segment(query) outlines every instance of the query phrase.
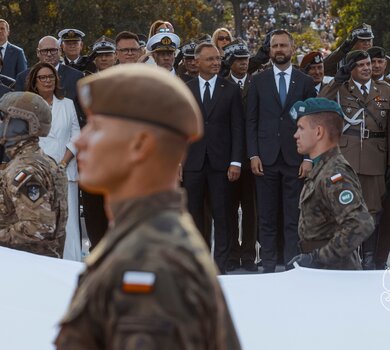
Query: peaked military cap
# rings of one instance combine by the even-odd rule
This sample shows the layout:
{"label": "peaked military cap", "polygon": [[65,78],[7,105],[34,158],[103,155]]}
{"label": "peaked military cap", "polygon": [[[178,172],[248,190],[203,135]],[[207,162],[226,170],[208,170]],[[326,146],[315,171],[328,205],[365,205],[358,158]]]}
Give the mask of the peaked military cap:
{"label": "peaked military cap", "polygon": [[383,59],[386,58],[386,53],[384,48],[376,46],[374,46],[367,50],[367,52],[372,60],[372,58],[381,58]]}
{"label": "peaked military cap", "polygon": [[330,112],[337,113],[343,119],[343,113],[340,106],[334,101],[330,100],[326,98],[320,98],[309,98],[304,101],[298,101],[294,104],[290,110],[290,116],[292,120],[296,123],[300,117],[313,114],[325,112]]}
{"label": "peaked military cap", "polygon": [[361,26],[352,30],[351,35],[352,38],[356,38],[364,40],[369,39],[373,39],[374,37],[371,26],[367,24],[363,23]]}
{"label": "peaked military cap", "polygon": [[346,57],[346,64],[350,63],[351,62],[358,62],[358,61],[366,59],[370,57],[368,53],[366,51],[360,50],[355,50],[350,52],[349,52]]}
{"label": "peaked military cap", "polygon": [[112,39],[108,38],[103,35],[103,36],[96,40],[94,44],[92,46],[92,51],[98,53],[96,54],[107,53],[115,53],[116,49],[116,45],[114,41]]}
{"label": "peaked military cap", "polygon": [[305,55],[302,60],[300,66],[301,69],[305,69],[309,68],[312,64],[318,64],[323,63],[323,56],[321,52],[317,51],[313,51]]}
{"label": "peaked military cap", "polygon": [[205,34],[200,37],[196,39],[192,39],[188,42],[184,44],[183,45],[180,49],[185,57],[190,58],[192,57],[193,58],[195,54],[195,50],[196,46],[204,42],[210,42],[210,44],[212,40],[210,35],[206,34]]}
{"label": "peaked military cap", "polygon": [[203,134],[203,126],[202,115],[195,98],[185,83],[173,76],[166,69],[141,63],[136,63],[129,65],[119,65],[109,68],[98,74],[91,75],[78,81],[78,91],[80,103],[87,115],[94,114],[104,115],[110,118],[114,117],[136,122],[154,125],[171,131],[182,136],[189,141],[198,140]]}
{"label": "peaked military cap", "polygon": [[58,34],[59,39],[62,41],[81,41],[85,36],[85,34],[81,31],[77,29],[62,29]]}
{"label": "peaked military cap", "polygon": [[168,32],[164,32],[162,33],[158,33],[153,36],[148,40],[147,45],[147,50],[152,51],[176,51],[180,44],[180,39],[176,34]]}
{"label": "peaked military cap", "polygon": [[234,57],[239,58],[246,58],[250,57],[250,53],[248,48],[245,42],[239,39],[236,39],[229,44],[227,45],[223,48],[225,55],[226,58],[234,56]]}

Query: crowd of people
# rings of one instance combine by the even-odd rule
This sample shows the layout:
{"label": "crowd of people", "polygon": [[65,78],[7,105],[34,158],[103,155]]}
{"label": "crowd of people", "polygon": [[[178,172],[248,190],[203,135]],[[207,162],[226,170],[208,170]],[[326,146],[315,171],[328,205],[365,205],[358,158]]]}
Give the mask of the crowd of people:
{"label": "crowd of people", "polygon": [[[58,236],[64,238],[63,250],[55,256],[81,261],[80,214],[76,139],[86,124],[85,107],[89,92],[84,90],[77,91],[77,82],[85,76],[94,76],[116,65],[141,63],[160,67],[185,82],[193,95],[203,116],[204,136],[189,147],[186,158],[177,165],[178,177],[187,194],[189,211],[199,231],[210,249],[221,274],[241,268],[253,272],[258,271],[256,256],[256,241],[260,242],[262,271],[266,273],[275,272],[278,263],[290,270],[292,260],[301,252],[327,250],[319,266],[326,268],[360,268],[360,262],[353,265],[334,263],[335,258],[345,259],[359,247],[364,269],[384,268],[389,249],[386,218],[383,212],[388,207],[385,180],[390,163],[387,149],[390,87],[386,80],[386,54],[383,48],[373,46],[374,37],[371,27],[365,24],[351,32],[350,37],[333,53],[326,57],[322,51],[307,52],[298,67],[293,66],[291,60],[294,53],[294,40],[288,30],[275,29],[278,24],[295,31],[303,22],[324,33],[324,42],[332,40],[333,24],[326,12],[327,1],[272,1],[267,8],[261,8],[256,1],[242,3],[244,39],[238,38],[227,28],[218,28],[210,35],[204,35],[182,43],[171,22],[159,20],[152,24],[147,37],[128,31],[119,32],[114,39],[102,36],[92,44],[88,55],[81,55],[85,34],[80,29],[63,29],[55,36],[44,36],[37,43],[37,62],[29,68],[22,49],[8,42],[9,24],[4,19],[0,19],[1,97],[12,90],[25,91],[41,96],[51,110],[52,118],[50,132],[39,136],[39,144],[44,153],[50,156],[67,176],[67,222],[65,228],[57,224]],[[316,161],[305,154],[298,153],[296,145],[296,126],[289,114],[294,103],[318,96],[334,100],[341,106],[345,123],[340,142],[341,152],[358,175],[362,188],[364,201],[343,186],[338,198],[330,198],[344,214],[322,218],[330,223],[317,246],[310,245],[318,236],[304,236],[305,218],[299,219],[300,194],[305,180],[309,178]],[[93,249],[99,243],[113,218],[101,193],[83,186],[81,196],[87,231]],[[45,207],[46,188],[33,183],[28,170],[21,169],[12,186],[18,186],[5,194],[11,207],[15,196],[26,197],[24,204],[33,208]],[[346,214],[366,205],[375,223],[375,230],[369,224],[352,246],[344,246],[353,240],[346,239],[359,232]],[[46,230],[52,234],[59,217],[33,215],[28,218],[32,230],[36,221],[47,220]],[[26,250],[42,241],[13,244],[9,234],[0,236],[0,244]],[[2,166],[5,173],[15,154],[7,149],[15,144],[6,143]],[[3,214],[0,232],[7,229],[7,220],[22,220],[8,210]],[[18,135],[26,130],[15,126],[13,132]],[[324,77],[324,71],[334,79],[328,84]],[[47,255],[53,256],[50,244]],[[260,46],[254,55],[250,51]],[[240,207],[242,219],[237,215]]]}

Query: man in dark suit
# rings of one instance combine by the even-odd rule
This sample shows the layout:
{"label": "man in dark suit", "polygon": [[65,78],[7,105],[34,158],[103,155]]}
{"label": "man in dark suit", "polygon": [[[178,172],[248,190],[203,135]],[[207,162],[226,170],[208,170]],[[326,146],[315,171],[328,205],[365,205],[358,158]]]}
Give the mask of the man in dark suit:
{"label": "man in dark suit", "polygon": [[260,225],[260,240],[264,272],[275,272],[277,260],[277,225],[279,196],[282,192],[284,229],[284,258],[285,266],[297,253],[297,245],[298,239],[297,228],[299,213],[298,205],[300,192],[303,185],[303,179],[311,168],[310,160],[306,161],[298,154],[293,136],[296,128],[288,114],[291,107],[297,101],[316,96],[313,79],[292,67],[291,60],[294,50],[294,45],[292,35],[284,30],[277,30],[272,33],[270,45],[270,57],[273,62],[273,67],[254,76],[248,94],[247,117],[246,123],[248,155],[251,160],[251,168],[256,177],[256,186],[258,210]]}
{"label": "man in dark suit", "polygon": [[3,66],[1,70],[1,74],[9,77],[15,80],[17,74],[21,72],[27,68],[27,61],[23,49],[19,47],[8,42],[10,31],[8,22],[3,19],[0,19],[0,55],[3,60]]}
{"label": "man in dark suit", "polygon": [[[255,179],[250,167],[250,162],[247,156],[246,147],[244,147],[243,159],[240,178],[232,184],[232,214],[233,220],[232,245],[231,250],[226,268],[227,271],[232,271],[242,266],[245,270],[254,272],[258,270],[256,263],[255,265],[256,252],[255,247],[257,236],[257,220],[256,207],[255,184]],[[245,42],[238,39],[223,48],[225,55],[226,66],[230,66],[230,71],[227,80],[237,84],[240,86],[244,109],[246,110],[248,90],[252,79],[248,72],[250,54]],[[238,212],[240,205],[242,214],[242,225],[241,246],[239,243],[239,221]]]}
{"label": "man in dark suit", "polygon": [[[221,272],[224,273],[231,243],[231,230],[232,226],[231,213],[231,189],[228,183],[238,180],[240,175],[243,150],[243,111],[239,87],[217,76],[221,65],[221,58],[218,50],[212,43],[202,43],[195,49],[195,57],[199,70],[199,77],[186,83],[194,95],[202,111],[204,120],[204,138],[190,146],[183,168],[183,184],[188,194],[188,207],[199,230],[204,234],[204,196],[206,185],[209,190],[212,214],[214,220],[215,236],[214,259]],[[206,241],[210,246],[210,237],[204,237]]]}

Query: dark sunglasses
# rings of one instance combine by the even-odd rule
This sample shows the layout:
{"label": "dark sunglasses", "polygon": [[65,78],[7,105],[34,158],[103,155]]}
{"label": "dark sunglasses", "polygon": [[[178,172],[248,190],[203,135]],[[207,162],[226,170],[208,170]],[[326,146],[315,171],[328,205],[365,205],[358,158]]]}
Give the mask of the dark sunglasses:
{"label": "dark sunglasses", "polygon": [[228,36],[218,36],[217,40],[218,39],[220,41],[227,40],[225,41],[230,41],[230,37]]}

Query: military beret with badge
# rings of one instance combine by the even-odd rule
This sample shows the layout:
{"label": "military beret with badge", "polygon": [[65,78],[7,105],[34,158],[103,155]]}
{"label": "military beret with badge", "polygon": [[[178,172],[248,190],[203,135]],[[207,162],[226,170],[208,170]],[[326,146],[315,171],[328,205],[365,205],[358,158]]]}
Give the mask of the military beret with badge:
{"label": "military beret with badge", "polygon": [[346,64],[339,69],[336,74],[334,78],[334,80],[338,83],[342,83],[350,79],[351,73],[352,71],[356,66],[359,61],[366,59],[370,57],[368,53],[366,51],[360,50],[356,50],[349,52],[346,57]]}
{"label": "military beret with badge", "polygon": [[343,120],[343,113],[341,108],[339,104],[334,101],[321,97],[314,98],[309,98],[304,101],[298,101],[294,104],[290,110],[290,116],[294,123],[296,124],[300,117],[311,115],[318,113],[322,113],[326,112],[335,113],[339,115]]}
{"label": "military beret with badge", "polygon": [[305,55],[302,60],[300,65],[300,69],[307,73],[311,66],[311,65],[324,63],[323,62],[323,56],[321,52],[317,51],[313,51]]}

